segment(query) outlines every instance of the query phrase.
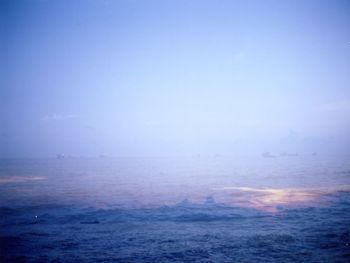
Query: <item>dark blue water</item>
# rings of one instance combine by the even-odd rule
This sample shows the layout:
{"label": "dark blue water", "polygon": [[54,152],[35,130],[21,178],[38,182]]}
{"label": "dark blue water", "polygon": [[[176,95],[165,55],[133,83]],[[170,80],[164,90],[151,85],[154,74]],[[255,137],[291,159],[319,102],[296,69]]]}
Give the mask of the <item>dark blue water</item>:
{"label": "dark blue water", "polygon": [[350,178],[350,162],[344,159],[326,157],[317,159],[302,156],[298,159],[263,160],[211,159],[202,160],[182,159],[136,159],[82,160],[1,160],[0,240],[1,262],[350,262],[350,191],[347,183]]}

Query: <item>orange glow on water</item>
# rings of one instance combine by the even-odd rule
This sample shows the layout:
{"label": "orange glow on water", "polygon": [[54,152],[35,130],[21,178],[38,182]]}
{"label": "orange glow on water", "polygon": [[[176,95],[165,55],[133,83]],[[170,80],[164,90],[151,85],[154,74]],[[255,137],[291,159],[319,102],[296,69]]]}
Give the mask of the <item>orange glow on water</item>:
{"label": "orange glow on water", "polygon": [[328,193],[331,193],[340,189],[334,189],[330,188],[326,189],[307,189],[287,188],[283,189],[271,188],[262,188],[240,187],[225,187],[221,190],[230,190],[217,198],[222,202],[230,204],[230,205],[237,206],[249,207],[265,211],[272,212],[277,211],[279,207],[296,207],[307,206],[311,204],[322,203],[322,196]]}
{"label": "orange glow on water", "polygon": [[0,184],[11,183],[18,183],[32,181],[43,180],[47,179],[45,177],[33,176],[35,177],[21,176],[5,176],[7,177],[0,178]]}

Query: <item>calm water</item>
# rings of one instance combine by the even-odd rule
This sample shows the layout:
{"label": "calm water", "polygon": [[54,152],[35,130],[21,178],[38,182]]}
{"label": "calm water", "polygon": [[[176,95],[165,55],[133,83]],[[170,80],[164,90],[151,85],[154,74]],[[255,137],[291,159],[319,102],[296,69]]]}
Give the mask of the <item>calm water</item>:
{"label": "calm water", "polygon": [[330,156],[299,156],[273,158],[243,157],[113,158],[89,159],[85,158],[49,159],[9,159],[0,161],[0,234],[1,262],[350,262],[350,157]]}

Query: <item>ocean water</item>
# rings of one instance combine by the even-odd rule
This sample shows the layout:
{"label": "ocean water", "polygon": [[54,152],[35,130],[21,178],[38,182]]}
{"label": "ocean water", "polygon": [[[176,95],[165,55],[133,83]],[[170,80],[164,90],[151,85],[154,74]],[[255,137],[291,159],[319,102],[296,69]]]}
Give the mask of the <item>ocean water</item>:
{"label": "ocean water", "polygon": [[18,159],[0,159],[0,262],[350,262],[350,156],[294,156],[273,158],[249,157],[202,156],[196,157],[113,158]]}

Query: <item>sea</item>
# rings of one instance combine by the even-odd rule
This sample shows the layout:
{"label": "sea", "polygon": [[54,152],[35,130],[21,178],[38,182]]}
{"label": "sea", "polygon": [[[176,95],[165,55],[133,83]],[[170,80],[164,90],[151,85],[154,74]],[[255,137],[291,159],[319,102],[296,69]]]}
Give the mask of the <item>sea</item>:
{"label": "sea", "polygon": [[350,262],[350,156],[323,155],[257,156],[241,156],[200,155],[196,156],[150,157],[55,158],[0,159],[0,262],[185,262]]}

